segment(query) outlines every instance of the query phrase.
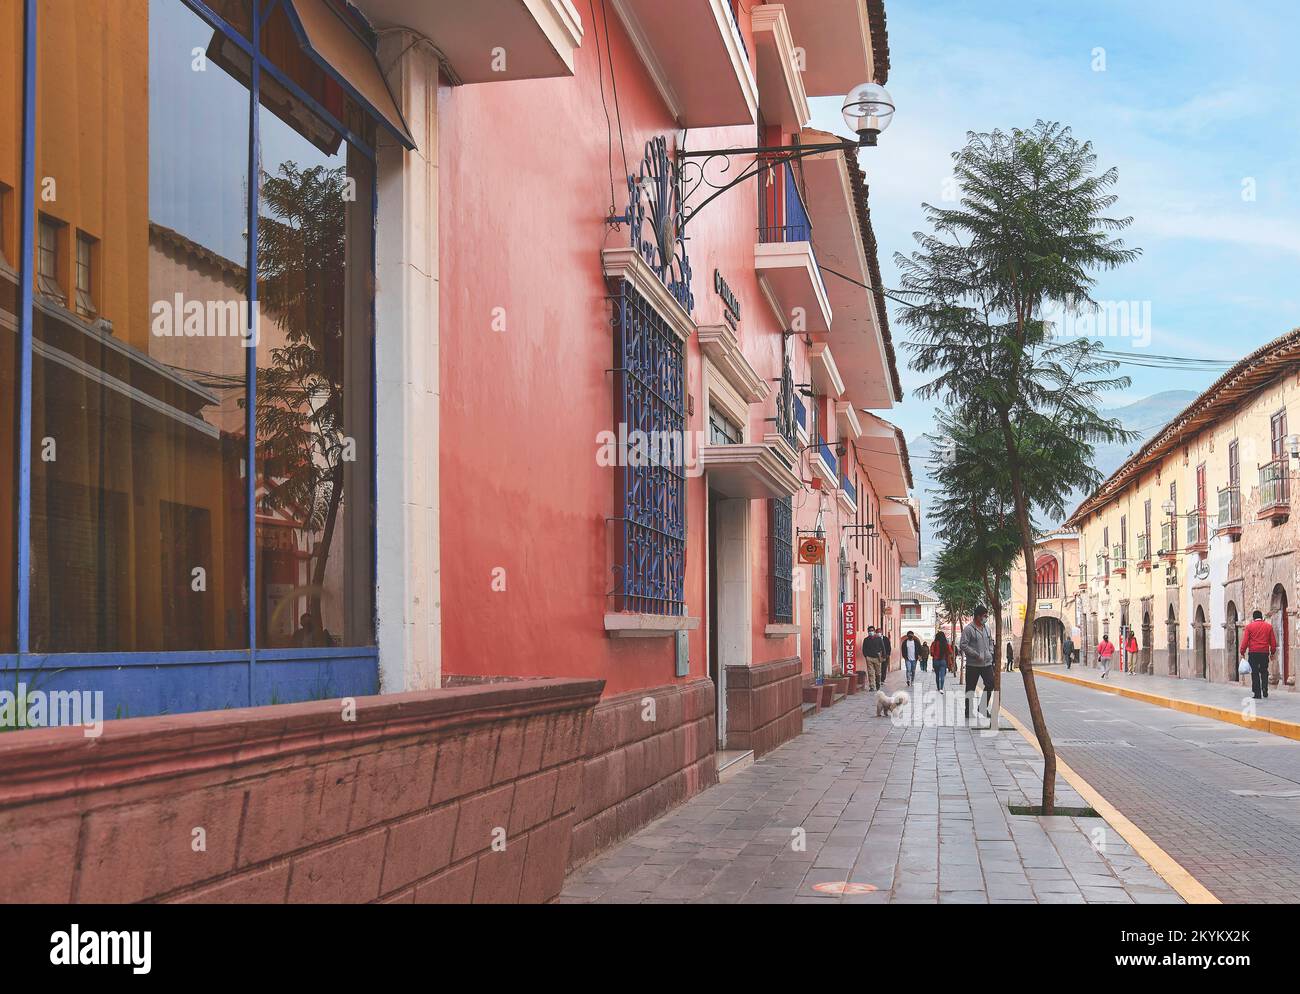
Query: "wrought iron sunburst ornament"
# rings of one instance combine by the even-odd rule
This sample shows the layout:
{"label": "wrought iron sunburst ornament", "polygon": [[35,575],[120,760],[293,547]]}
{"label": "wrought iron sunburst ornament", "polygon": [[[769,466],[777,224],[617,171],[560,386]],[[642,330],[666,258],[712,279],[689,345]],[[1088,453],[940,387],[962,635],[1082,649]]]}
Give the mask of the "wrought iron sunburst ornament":
{"label": "wrought iron sunburst ornament", "polygon": [[640,172],[628,176],[629,203],[626,214],[608,218],[611,223],[627,223],[631,230],[631,244],[659,277],[674,298],[689,312],[694,308],[691,288],[691,268],[685,245],[682,194],[679,167],[669,154],[665,137],[657,136],[647,142]]}

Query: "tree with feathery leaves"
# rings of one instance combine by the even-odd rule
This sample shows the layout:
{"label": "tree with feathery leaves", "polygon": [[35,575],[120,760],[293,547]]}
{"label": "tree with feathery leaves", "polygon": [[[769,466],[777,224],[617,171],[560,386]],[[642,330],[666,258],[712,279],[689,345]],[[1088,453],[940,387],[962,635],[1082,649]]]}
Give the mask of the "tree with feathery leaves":
{"label": "tree with feathery leaves", "polygon": [[[1092,462],[1095,444],[1129,441],[1134,435],[1098,413],[1100,394],[1129,383],[1103,355],[1101,342],[1055,337],[1051,314],[1097,307],[1091,296],[1097,271],[1116,268],[1136,258],[1140,250],[1126,247],[1119,234],[1133,219],[1112,216],[1117,170],[1097,171],[1092,143],[1077,140],[1067,126],[1039,121],[1032,128],[968,135],[966,145],[952,156],[960,203],[949,209],[923,205],[933,233],[917,233],[918,250],[896,258],[902,274],[902,296],[911,306],[901,317],[911,333],[912,368],[931,377],[917,392],[920,397],[944,401],[958,421],[984,426],[1000,444],[999,458],[988,472],[1006,475],[1026,578],[1026,631],[1032,628],[1036,603],[1034,570],[1035,516],[1061,516],[1072,487],[1094,488],[1101,480]],[[1033,677],[1030,639],[1021,643],[1019,663],[1035,732],[1044,756],[1043,814],[1054,810],[1055,756]]]}

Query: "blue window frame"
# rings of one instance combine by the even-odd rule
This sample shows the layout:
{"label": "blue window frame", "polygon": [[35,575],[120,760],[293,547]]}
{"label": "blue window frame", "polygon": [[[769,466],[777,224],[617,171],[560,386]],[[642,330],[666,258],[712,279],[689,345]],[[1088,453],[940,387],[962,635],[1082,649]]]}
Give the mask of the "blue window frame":
{"label": "blue window frame", "polygon": [[[374,623],[374,304],[368,290],[310,311],[296,334],[290,307],[276,300],[277,252],[309,241],[306,227],[268,205],[269,163],[286,161],[284,127],[271,114],[278,100],[310,113],[319,124],[307,138],[338,166],[313,173],[316,180],[353,183],[346,263],[349,286],[373,286],[377,190],[374,168],[375,128],[385,128],[409,148],[411,143],[388,93],[385,107],[368,104],[361,91],[375,95],[373,77],[359,89],[312,51],[294,0],[151,0],[149,24],[128,25],[106,13],[112,26],[148,34],[155,14],[188,11],[208,26],[212,38],[205,55],[245,89],[246,133],[222,152],[242,156],[243,189],[259,191],[235,208],[243,246],[227,254],[183,237],[148,217],[149,241],[178,246],[244,286],[243,336],[251,341],[231,375],[182,368],[177,361],[158,361],[106,317],[115,288],[104,232],[70,227],[69,261],[80,237],[92,246],[96,312],[73,324],[40,287],[37,270],[38,143],[49,124],[37,126],[41,15],[39,0],[13,0],[21,9],[21,160],[11,200],[18,212],[18,251],[8,294],[0,293],[0,311],[13,307],[16,441],[14,567],[11,604],[0,610],[0,638],[11,615],[11,638],[0,642],[0,689],[102,691],[106,719],[376,693],[378,684]],[[195,621],[202,645],[187,645],[183,622],[192,610],[161,575],[142,585],[136,563],[115,574],[113,542],[151,542],[160,565],[179,550],[201,556],[204,576],[220,573],[219,555],[186,538],[208,527],[204,509],[164,498],[154,500],[148,525],[116,530],[105,507],[120,503],[105,484],[96,491],[94,518],[82,517],[82,551],[94,547],[93,579],[78,595],[100,615],[70,635],[68,612],[60,625],[50,620],[74,596],[57,570],[67,566],[56,550],[76,538],[50,512],[68,493],[55,500],[36,431],[58,408],[58,384],[49,378],[55,366],[76,370],[117,391],[116,410],[165,409],[169,422],[220,436],[225,479],[239,495],[233,554],[226,556],[228,606],[217,624],[228,639]],[[269,508],[285,517],[296,514],[313,547],[295,553],[323,563],[320,541],[348,513],[363,540],[346,543],[351,587],[361,603],[334,635],[321,623],[320,590],[290,588],[280,602],[317,611],[314,630],[302,622],[292,638],[274,637],[264,599],[272,568],[258,540]],[[295,342],[307,342],[341,371],[334,378],[347,387],[349,420],[312,460],[323,460],[328,474],[280,456],[268,442],[268,401],[259,405],[259,380],[268,396],[293,396],[274,375]],[[104,448],[154,427],[114,416],[106,405],[97,413],[97,444]],[[161,614],[132,638],[117,635],[109,601],[130,617],[143,596]],[[364,44],[374,44],[341,0],[327,0],[313,11],[340,17]],[[279,31],[291,54],[314,62],[311,73],[298,72],[265,43]],[[347,343],[330,308],[345,310],[364,330]],[[212,412],[220,407],[221,390],[230,390],[226,425],[216,431]],[[330,375],[320,374],[301,396],[326,397]],[[299,420],[318,423],[324,411],[314,398]],[[344,95],[327,106],[318,98],[324,90]],[[67,356],[66,341],[77,341],[78,356]],[[146,465],[153,451],[144,446],[137,463]],[[369,222],[354,240],[355,217]],[[33,521],[42,525],[35,557]],[[336,453],[360,450],[360,461]],[[262,303],[270,320],[256,320]],[[68,209],[55,198],[51,211]]]}

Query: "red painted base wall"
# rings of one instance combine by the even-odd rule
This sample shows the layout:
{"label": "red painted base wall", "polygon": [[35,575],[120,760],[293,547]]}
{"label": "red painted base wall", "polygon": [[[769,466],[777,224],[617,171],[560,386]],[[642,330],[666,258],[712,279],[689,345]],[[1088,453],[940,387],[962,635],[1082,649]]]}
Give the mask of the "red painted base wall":
{"label": "red painted base wall", "polygon": [[569,859],[591,715],[603,688],[599,680],[534,680],[356,699],[355,721],[344,720],[340,702],[331,701],[109,722],[96,740],[71,727],[0,735],[0,877],[6,902],[121,902],[154,901],[258,902],[542,902],[558,894]]}

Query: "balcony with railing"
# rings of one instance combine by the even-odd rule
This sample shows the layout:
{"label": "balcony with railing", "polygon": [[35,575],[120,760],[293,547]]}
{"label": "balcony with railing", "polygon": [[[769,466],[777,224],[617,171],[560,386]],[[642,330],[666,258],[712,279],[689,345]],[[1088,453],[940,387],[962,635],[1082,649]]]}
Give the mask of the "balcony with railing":
{"label": "balcony with railing", "polygon": [[766,284],[785,314],[794,314],[796,308],[802,308],[808,333],[826,333],[830,330],[832,313],[828,294],[812,247],[812,222],[795,172],[787,162],[761,161],[758,176],[759,210],[755,266],[756,275]]}
{"label": "balcony with railing", "polygon": [[811,242],[811,222],[792,169],[785,163],[768,166],[781,182],[783,195],[780,205],[774,207],[767,197],[760,198],[760,215],[759,240],[763,243]]}
{"label": "balcony with railing", "polygon": [[1117,543],[1112,546],[1112,559],[1111,557],[1112,570],[1116,575],[1125,576],[1127,569],[1126,550],[1123,544]]}
{"label": "balcony with railing", "polygon": [[834,481],[839,478],[837,457],[834,452],[824,439],[819,434],[816,441],[815,456],[820,461],[824,479],[828,481]]}
{"label": "balcony with railing", "polygon": [[1208,518],[1206,508],[1202,507],[1194,510],[1186,519],[1186,550],[1190,553],[1205,553],[1208,548]]}
{"label": "balcony with railing", "polygon": [[1161,523],[1161,547],[1159,551],[1160,556],[1167,562],[1172,562],[1176,560],[1177,552],[1176,532],[1173,520],[1168,520]]}
{"label": "balcony with railing", "polygon": [[1240,490],[1239,486],[1229,486],[1218,491],[1218,499],[1219,507],[1216,526],[1216,533],[1235,537],[1241,535],[1241,511]]}
{"label": "balcony with railing", "polygon": [[856,488],[847,475],[841,474],[839,498],[846,511],[851,515],[856,513],[858,505]]}
{"label": "balcony with railing", "polygon": [[1146,533],[1142,533],[1137,536],[1137,561],[1136,565],[1139,570],[1145,570],[1149,571],[1151,566],[1151,558],[1150,541],[1149,537]]}
{"label": "balcony with railing", "polygon": [[1290,512],[1289,475],[1289,468],[1287,459],[1278,459],[1259,466],[1259,510],[1257,515],[1258,519],[1279,520],[1288,517]]}

